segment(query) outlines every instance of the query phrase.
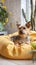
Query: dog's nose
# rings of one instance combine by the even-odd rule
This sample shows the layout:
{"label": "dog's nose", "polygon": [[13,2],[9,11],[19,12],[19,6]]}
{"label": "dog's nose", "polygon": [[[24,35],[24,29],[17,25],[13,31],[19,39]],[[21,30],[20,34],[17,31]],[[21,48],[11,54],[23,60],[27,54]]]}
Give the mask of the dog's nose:
{"label": "dog's nose", "polygon": [[24,30],[20,30],[19,33],[21,34],[25,34],[25,31]]}

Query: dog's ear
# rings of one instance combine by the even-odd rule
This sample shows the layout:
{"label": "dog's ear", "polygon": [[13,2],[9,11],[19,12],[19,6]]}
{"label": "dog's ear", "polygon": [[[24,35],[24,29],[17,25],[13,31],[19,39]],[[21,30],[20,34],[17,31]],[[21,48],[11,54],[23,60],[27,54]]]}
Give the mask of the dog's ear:
{"label": "dog's ear", "polygon": [[20,23],[16,22],[16,23],[18,30],[21,25]]}
{"label": "dog's ear", "polygon": [[29,20],[25,25],[26,25],[27,28],[30,28],[31,24]]}

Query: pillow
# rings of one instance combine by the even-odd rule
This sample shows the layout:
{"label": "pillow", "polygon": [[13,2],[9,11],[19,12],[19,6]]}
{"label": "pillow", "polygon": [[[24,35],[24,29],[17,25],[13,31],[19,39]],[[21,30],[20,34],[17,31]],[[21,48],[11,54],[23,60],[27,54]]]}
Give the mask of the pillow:
{"label": "pillow", "polygon": [[14,34],[10,34],[6,36],[0,36],[0,53],[3,57],[11,59],[32,59],[32,54],[29,53],[32,49],[30,44],[26,44],[24,43],[20,45],[15,44],[14,42],[10,40],[10,37],[13,36],[18,35],[18,33],[16,34],[15,32]]}
{"label": "pillow", "polygon": [[32,59],[32,54],[28,53],[31,51],[31,46],[27,44],[24,43],[20,46],[14,44],[13,41],[11,41],[8,39],[2,36],[1,38],[0,36],[0,53],[3,57],[11,59]]}
{"label": "pillow", "polygon": [[[25,45],[20,48],[21,47],[14,46],[10,44],[6,46],[4,44],[1,50],[1,55],[7,58],[12,59],[31,59],[32,57],[32,56],[29,52],[31,51],[31,47],[29,45]],[[25,47],[24,48],[24,46],[25,46]]]}
{"label": "pillow", "polygon": [[4,45],[12,44],[13,46],[14,43],[8,39],[3,36],[0,36],[0,53],[3,46]]}

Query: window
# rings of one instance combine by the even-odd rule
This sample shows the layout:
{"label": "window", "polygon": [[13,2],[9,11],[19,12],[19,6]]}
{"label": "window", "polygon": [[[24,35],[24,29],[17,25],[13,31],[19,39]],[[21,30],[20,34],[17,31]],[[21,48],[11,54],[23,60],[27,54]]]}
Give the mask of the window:
{"label": "window", "polygon": [[24,25],[25,25],[26,22],[22,14],[22,8],[23,8],[26,14],[27,19],[29,22],[30,18],[30,12],[31,14],[30,6],[31,8],[30,4],[30,0],[21,0],[21,24]]}

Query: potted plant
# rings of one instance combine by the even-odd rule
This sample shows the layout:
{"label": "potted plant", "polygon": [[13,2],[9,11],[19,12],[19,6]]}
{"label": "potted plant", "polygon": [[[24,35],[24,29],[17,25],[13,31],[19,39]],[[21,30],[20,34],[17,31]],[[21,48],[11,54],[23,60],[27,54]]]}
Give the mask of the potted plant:
{"label": "potted plant", "polygon": [[8,19],[8,14],[5,8],[6,7],[2,5],[4,4],[0,3],[0,31],[4,31],[5,29],[4,30],[4,25],[7,21]]}

